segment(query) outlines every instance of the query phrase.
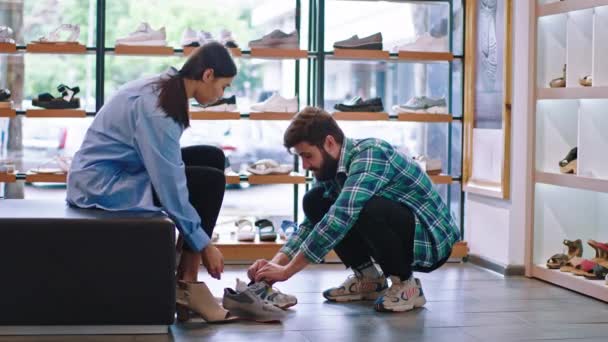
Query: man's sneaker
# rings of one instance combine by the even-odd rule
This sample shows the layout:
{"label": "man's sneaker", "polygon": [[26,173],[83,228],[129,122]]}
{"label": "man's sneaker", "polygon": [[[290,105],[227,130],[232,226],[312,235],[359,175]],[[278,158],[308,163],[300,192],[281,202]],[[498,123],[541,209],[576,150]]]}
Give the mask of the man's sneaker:
{"label": "man's sneaker", "polygon": [[247,285],[243,282],[237,282],[237,286],[236,290],[239,292],[242,292],[248,289],[250,290],[263,300],[277,307],[282,309],[286,309],[293,306],[297,304],[297,299],[295,296],[282,293],[278,289],[274,288],[263,281],[255,283],[251,283]]}
{"label": "man's sneaker", "polygon": [[323,292],[323,296],[329,301],[342,302],[368,300],[374,300],[380,297],[388,287],[386,278],[383,276],[376,278],[358,277],[355,274],[351,275],[338,287],[331,288]]}
{"label": "man's sneaker", "polygon": [[403,312],[412,310],[417,307],[421,307],[425,305],[426,301],[421,286],[420,280],[412,276],[409,280],[401,281],[399,277],[390,276],[392,285],[384,295],[378,298],[374,304],[376,311],[383,312]]}

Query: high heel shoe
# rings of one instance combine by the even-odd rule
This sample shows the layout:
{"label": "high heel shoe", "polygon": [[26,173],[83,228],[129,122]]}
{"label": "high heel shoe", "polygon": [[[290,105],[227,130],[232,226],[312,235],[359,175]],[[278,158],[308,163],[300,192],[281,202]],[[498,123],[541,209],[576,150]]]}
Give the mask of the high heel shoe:
{"label": "high heel shoe", "polygon": [[176,302],[177,320],[180,322],[185,322],[191,319],[192,314],[202,317],[207,323],[219,323],[232,321],[238,318],[232,316],[229,312],[219,305],[204,282],[192,282],[178,281],[176,292]]}

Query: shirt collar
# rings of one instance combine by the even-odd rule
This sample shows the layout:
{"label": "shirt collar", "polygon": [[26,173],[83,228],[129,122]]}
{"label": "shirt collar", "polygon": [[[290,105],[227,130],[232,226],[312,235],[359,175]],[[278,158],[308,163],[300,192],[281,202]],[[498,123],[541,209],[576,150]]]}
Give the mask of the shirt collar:
{"label": "shirt collar", "polygon": [[345,137],[341,150],[339,159],[337,172],[338,174],[342,173],[348,175],[348,165],[352,156],[352,151],[354,143],[352,139]]}

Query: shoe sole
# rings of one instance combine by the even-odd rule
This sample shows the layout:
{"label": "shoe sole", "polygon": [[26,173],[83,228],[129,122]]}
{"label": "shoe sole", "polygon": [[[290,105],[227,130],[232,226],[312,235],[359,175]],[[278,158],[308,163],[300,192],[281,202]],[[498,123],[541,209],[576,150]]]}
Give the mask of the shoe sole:
{"label": "shoe sole", "polygon": [[375,300],[384,294],[384,290],[383,292],[379,292],[371,294],[365,295],[347,295],[343,296],[333,297],[324,296],[326,299],[332,302],[342,302],[363,301],[371,301]]}
{"label": "shoe sole", "polygon": [[564,167],[560,167],[560,172],[563,173],[576,173],[577,171],[577,160],[573,160],[565,166]]}
{"label": "shoe sole", "polygon": [[274,304],[272,305],[274,305],[278,308],[283,309],[281,310],[285,310],[296,305],[297,304],[297,300],[295,303],[290,303],[282,306]]}
{"label": "shoe sole", "polygon": [[426,302],[425,298],[421,297],[420,296],[414,304],[408,304],[391,307],[388,308],[380,304],[376,304],[375,306],[375,310],[379,312],[405,312],[410,311],[416,308],[423,307],[426,303]]}

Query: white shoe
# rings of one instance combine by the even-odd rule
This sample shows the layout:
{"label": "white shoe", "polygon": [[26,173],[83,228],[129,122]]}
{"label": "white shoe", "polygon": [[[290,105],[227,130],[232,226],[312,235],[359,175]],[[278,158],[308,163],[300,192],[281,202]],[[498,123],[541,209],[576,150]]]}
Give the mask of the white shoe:
{"label": "white shoe", "polygon": [[402,282],[399,277],[390,276],[391,282],[392,282],[391,286],[385,294],[377,299],[375,303],[375,307],[376,311],[385,312],[403,312],[412,310],[415,308],[424,306],[426,302],[421,286],[420,280],[412,276],[411,278]]}
{"label": "white shoe", "polygon": [[421,169],[427,173],[432,174],[437,174],[441,173],[442,167],[442,163],[440,159],[431,159],[426,156],[422,155],[413,158],[415,162],[419,165]]}
{"label": "white shoe", "polygon": [[219,37],[219,41],[225,46],[229,48],[237,48],[238,46],[232,34],[232,32],[226,29],[222,29],[220,32]]}
{"label": "white shoe", "polygon": [[449,47],[447,37],[436,38],[431,36],[429,33],[425,33],[417,38],[414,42],[394,47],[392,52],[407,51],[437,52],[449,52]]}
{"label": "white shoe", "polygon": [[237,226],[237,240],[240,241],[253,242],[255,239],[255,233],[256,231],[252,223],[248,220],[244,219],[239,219],[241,220],[236,221],[235,225]]}
{"label": "white shoe", "polygon": [[264,101],[259,103],[254,104],[250,107],[253,111],[264,112],[281,112],[294,113],[298,111],[298,106],[296,98],[286,99],[281,96],[277,93],[275,93]]}
{"label": "white shoe", "polygon": [[[51,43],[64,42],[75,42],[78,40],[80,33],[80,29],[79,25],[67,24],[62,24],[51,32],[45,36],[40,38],[39,42]],[[61,39],[59,35],[64,32],[70,35],[65,39]]]}
{"label": "white shoe", "polygon": [[167,46],[166,37],[166,32],[164,26],[157,30],[153,30],[148,23],[143,22],[139,25],[136,31],[132,32],[126,37],[118,38],[116,41],[116,45],[125,45],[148,46]]}
{"label": "white shoe", "polygon": [[210,32],[204,31],[199,31],[198,34],[198,39],[199,43],[201,46],[206,44],[207,43],[211,42],[216,41],[215,39]]}
{"label": "white shoe", "polygon": [[268,159],[262,159],[247,167],[247,171],[253,174],[259,175],[280,174],[288,174],[293,171],[293,166],[288,164],[280,164],[274,160]]}
{"label": "white shoe", "polygon": [[181,43],[182,46],[198,46],[199,43],[198,38],[198,32],[189,27],[187,28],[186,28],[182,34]]}
{"label": "white shoe", "polygon": [[204,107],[201,109],[202,111],[215,112],[236,112],[237,110],[237,106],[232,104],[220,104],[220,105]]}
{"label": "white shoe", "polygon": [[10,27],[6,26],[0,26],[0,43],[5,43],[14,44],[15,42],[13,38],[12,39],[13,34],[13,30]]}

